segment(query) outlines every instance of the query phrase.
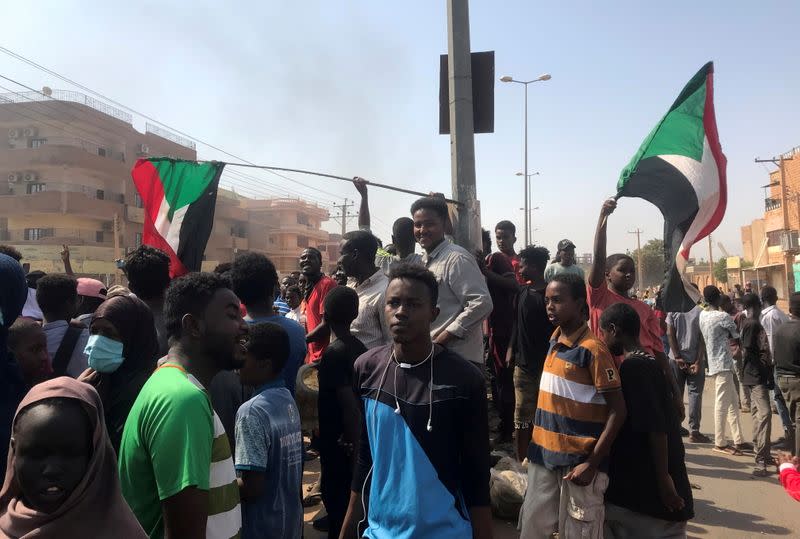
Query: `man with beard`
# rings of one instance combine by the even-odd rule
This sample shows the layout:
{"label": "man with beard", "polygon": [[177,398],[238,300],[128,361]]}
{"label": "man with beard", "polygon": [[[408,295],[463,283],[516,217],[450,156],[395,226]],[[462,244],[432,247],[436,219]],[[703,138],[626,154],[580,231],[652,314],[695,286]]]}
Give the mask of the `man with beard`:
{"label": "man with beard", "polygon": [[248,327],[240,314],[240,302],[223,277],[207,273],[192,273],[172,282],[165,295],[164,318],[171,346],[166,359],[145,383],[128,416],[123,433],[119,461],[121,487],[127,502],[150,537],[213,538],[230,538],[238,535],[241,528],[241,515],[238,490],[229,441],[219,418],[212,408],[206,388],[218,372],[240,368],[244,363]]}
{"label": "man with beard", "polygon": [[300,256],[299,262],[302,273],[306,281],[304,292],[306,304],[306,327],[307,331],[306,340],[308,347],[307,363],[318,361],[330,341],[330,330],[324,320],[324,299],[328,292],[338,285],[335,281],[322,273],[322,259],[320,251],[312,246],[303,250]]}

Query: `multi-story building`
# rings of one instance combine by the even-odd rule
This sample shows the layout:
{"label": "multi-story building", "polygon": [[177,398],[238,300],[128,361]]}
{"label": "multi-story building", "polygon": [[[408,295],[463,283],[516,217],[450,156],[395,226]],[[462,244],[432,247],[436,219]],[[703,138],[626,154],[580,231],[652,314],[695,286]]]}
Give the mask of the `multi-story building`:
{"label": "multi-story building", "polygon": [[[69,245],[75,273],[108,278],[115,273],[115,260],[142,243],[143,204],[131,180],[130,171],[137,157],[168,156],[186,159],[197,159],[195,143],[149,123],[143,134],[133,127],[131,114],[83,94],[69,91],[55,91],[46,96],[36,92],[0,95],[0,242],[18,247],[32,268],[50,272],[64,271],[59,257],[63,244]],[[263,252],[272,258],[281,273],[296,269],[298,255],[303,246],[326,246],[329,240],[328,233],[320,229],[321,223],[328,219],[327,209],[296,199],[259,200],[244,198],[221,188],[218,196],[214,227],[207,247],[205,267],[232,260],[236,253],[249,250]]]}
{"label": "multi-story building", "polygon": [[757,289],[763,285],[768,284],[775,287],[782,302],[788,300],[788,296],[800,287],[800,265],[795,260],[800,252],[798,244],[798,232],[800,228],[800,146],[780,156],[778,162],[779,168],[769,174],[769,182],[763,186],[765,192],[764,213],[762,218],[755,219],[748,225],[741,227],[741,234],[744,260],[753,262],[753,267],[741,269],[742,281],[751,281]]}

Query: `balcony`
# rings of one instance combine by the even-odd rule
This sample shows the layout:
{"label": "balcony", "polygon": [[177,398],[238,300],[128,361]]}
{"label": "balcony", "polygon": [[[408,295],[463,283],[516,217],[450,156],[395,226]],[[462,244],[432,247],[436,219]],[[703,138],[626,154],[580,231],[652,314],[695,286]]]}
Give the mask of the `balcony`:
{"label": "balcony", "polygon": [[56,89],[51,91],[50,95],[45,95],[37,91],[19,92],[0,94],[0,103],[14,103],[47,102],[52,106],[52,102],[63,101],[82,104],[97,111],[122,121],[128,124],[132,124],[132,115],[120,109],[107,104],[99,100],[79,92],[67,90],[60,90]]}
{"label": "balcony", "polygon": [[65,167],[88,171],[112,178],[125,178],[130,177],[130,166],[125,163],[121,153],[107,153],[104,157],[100,153],[100,147],[87,143],[81,143],[79,139],[62,139],[75,141],[75,144],[45,144],[36,148],[0,149],[0,160],[3,172],[11,172],[33,170],[46,171],[41,167],[52,167],[60,171]]}
{"label": "balcony", "polygon": [[32,194],[8,195],[0,195],[0,215],[6,216],[35,214],[36,213],[50,213],[69,214],[105,220],[111,220],[115,214],[123,215],[123,205],[117,201],[93,198],[84,193],[49,191]]}
{"label": "balcony", "polygon": [[769,198],[765,198],[765,211],[769,212],[770,211],[776,210],[781,208],[781,200],[778,198],[771,198],[767,197]]}
{"label": "balcony", "polygon": [[33,245],[40,244],[44,245],[61,244],[78,245],[113,246],[113,233],[110,231],[66,228],[28,228],[24,229],[0,229],[0,241],[8,242],[16,244],[29,244]]}

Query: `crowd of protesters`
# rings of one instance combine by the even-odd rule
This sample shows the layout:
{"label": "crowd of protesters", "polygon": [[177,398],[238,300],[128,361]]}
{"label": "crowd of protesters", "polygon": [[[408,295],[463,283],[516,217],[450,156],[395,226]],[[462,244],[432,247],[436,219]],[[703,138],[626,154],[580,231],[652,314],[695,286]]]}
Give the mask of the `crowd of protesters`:
{"label": "crowd of protesters", "polygon": [[[516,226],[505,219],[493,228],[497,251],[470,252],[452,242],[448,207],[439,195],[420,199],[393,226],[390,246],[371,234],[367,184],[354,180],[361,197],[358,230],[343,235],[336,274],[325,275],[321,252],[311,246],[298,253],[298,271],[281,277],[267,256],[248,252],[208,273],[191,273],[171,281],[168,255],[144,245],[124,259],[127,288],[73,275],[66,245],[64,274],[24,273],[17,249],[0,245],[0,446],[7,455],[0,493],[0,537],[302,538],[304,505],[317,493],[327,513],[313,524],[332,538],[491,538],[490,450],[505,448],[527,467],[528,482],[518,522],[521,537],[683,537],[694,512],[682,437],[726,455],[752,454],[755,477],[780,472],[780,482],[800,501],[800,294],[791,295],[788,315],[777,309],[777,292],[771,286],[726,295],[713,285],[697,291],[698,305],[688,312],[666,312],[634,297],[636,267],[630,255],[606,253],[606,225],[617,204],[606,200],[598,218],[591,268],[577,266],[573,241],[560,240],[553,255],[545,246],[528,245],[516,252]],[[307,369],[315,369],[318,387],[315,427],[304,430],[295,392]],[[714,439],[699,431],[705,382],[714,385]],[[322,478],[311,494],[302,490],[304,462],[319,456]],[[785,433],[779,441],[771,433],[772,401],[778,407]],[[486,377],[499,423],[491,439]],[[753,432],[746,442],[739,412],[753,413]],[[771,450],[778,442],[788,451],[776,458]],[[688,385],[688,414],[682,398]]]}

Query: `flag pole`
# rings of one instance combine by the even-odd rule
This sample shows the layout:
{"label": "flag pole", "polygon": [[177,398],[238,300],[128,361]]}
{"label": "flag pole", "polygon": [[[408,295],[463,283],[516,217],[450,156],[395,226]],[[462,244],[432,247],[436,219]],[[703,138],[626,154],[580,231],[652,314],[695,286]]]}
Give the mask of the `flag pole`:
{"label": "flag pole", "polygon": [[[201,162],[223,163],[228,166],[235,166],[275,171],[299,173],[324,177],[343,181],[352,182],[353,178],[345,177],[307,170],[268,166],[256,165],[242,163],[215,161],[197,161]],[[409,194],[425,197],[430,196],[430,194],[370,181],[364,180],[367,185]],[[443,197],[445,202],[459,206],[463,205],[463,203],[455,200]]]}

